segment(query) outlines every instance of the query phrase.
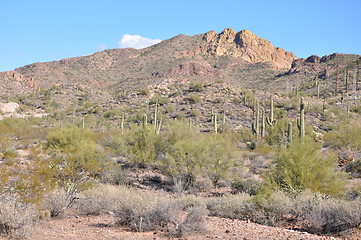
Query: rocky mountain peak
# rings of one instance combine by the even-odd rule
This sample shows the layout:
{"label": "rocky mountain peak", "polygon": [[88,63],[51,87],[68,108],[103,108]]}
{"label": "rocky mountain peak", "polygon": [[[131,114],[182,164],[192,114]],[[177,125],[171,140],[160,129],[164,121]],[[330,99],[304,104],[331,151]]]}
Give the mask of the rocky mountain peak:
{"label": "rocky mountain peak", "polygon": [[214,31],[209,31],[203,35],[203,40],[202,52],[218,56],[229,55],[233,57],[240,58],[250,63],[256,63],[265,62],[269,63],[277,69],[289,69],[292,63],[296,58],[292,52],[287,52],[281,48],[274,47],[271,42],[257,36],[249,30],[243,30],[237,33],[236,31],[230,28],[226,28],[221,33],[217,33]]}

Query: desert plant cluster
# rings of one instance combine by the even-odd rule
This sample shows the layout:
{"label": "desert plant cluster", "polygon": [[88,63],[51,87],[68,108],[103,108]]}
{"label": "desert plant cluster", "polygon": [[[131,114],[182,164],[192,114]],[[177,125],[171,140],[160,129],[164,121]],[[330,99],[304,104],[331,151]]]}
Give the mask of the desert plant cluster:
{"label": "desert plant cluster", "polygon": [[[80,87],[76,87],[77,100],[65,108],[60,107],[56,99],[63,92],[59,86],[14,99],[19,105],[17,118],[1,113],[0,130],[0,235],[22,239],[30,236],[32,227],[44,219],[70,214],[87,215],[98,215],[105,212],[110,213],[118,224],[137,232],[160,230],[165,231],[171,236],[183,237],[194,233],[206,231],[203,217],[207,215],[225,218],[240,219],[268,225],[306,231],[317,234],[333,234],[357,227],[361,222],[361,187],[358,182],[361,172],[361,132],[360,99],[353,94],[361,89],[355,85],[353,93],[348,85],[343,89],[338,77],[343,73],[339,69],[332,78],[336,80],[336,90],[330,95],[329,88],[323,90],[319,80],[314,84],[295,87],[293,91],[279,93],[233,88],[222,81],[210,82],[193,82],[180,85],[170,84],[163,88],[156,86],[121,93],[115,91],[113,100],[103,103],[89,100],[90,96]],[[40,101],[43,110],[41,117],[34,117],[30,113],[36,110]]]}

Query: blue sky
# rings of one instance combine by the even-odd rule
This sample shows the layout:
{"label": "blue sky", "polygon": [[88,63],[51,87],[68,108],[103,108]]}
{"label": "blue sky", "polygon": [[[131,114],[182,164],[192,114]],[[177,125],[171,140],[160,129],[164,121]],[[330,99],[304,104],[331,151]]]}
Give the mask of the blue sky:
{"label": "blue sky", "polygon": [[[214,1],[210,0],[184,0],[180,1],[170,0],[119,1],[111,0],[60,0],[0,0],[0,71],[5,71],[36,62],[52,61],[70,57],[81,56],[91,54],[100,50],[131,46],[133,41],[137,43],[148,40],[143,38],[164,40],[180,34],[193,35],[213,30],[220,32],[229,26],[237,31],[247,29],[259,36],[271,41],[274,45],[295,53],[297,57],[306,57],[313,54],[322,56],[336,52],[361,54],[361,20],[360,16],[361,0],[311,0],[296,1],[288,0],[251,1],[233,0]],[[125,34],[128,39],[128,46],[124,40],[119,42]]]}

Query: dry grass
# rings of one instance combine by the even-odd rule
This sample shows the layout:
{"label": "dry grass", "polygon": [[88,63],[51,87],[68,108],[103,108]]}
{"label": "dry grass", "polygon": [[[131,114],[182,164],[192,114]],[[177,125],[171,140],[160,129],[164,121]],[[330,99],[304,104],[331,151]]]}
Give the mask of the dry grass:
{"label": "dry grass", "polygon": [[69,206],[70,202],[65,191],[62,189],[54,189],[54,190],[46,194],[42,199],[42,204],[43,208],[47,211],[49,211],[51,217],[59,216],[64,214],[66,208]]}
{"label": "dry grass", "polygon": [[0,235],[1,235],[16,239],[26,239],[30,234],[33,226],[39,219],[39,215],[34,205],[30,204],[24,204],[19,201],[19,199],[13,196],[7,196],[0,199]]}
{"label": "dry grass", "polygon": [[[132,189],[122,186],[101,185],[96,188],[85,192],[75,203],[74,208],[79,214],[99,214],[103,211],[108,211],[113,213],[115,218],[116,223],[124,226],[128,226],[131,230],[139,232],[158,230],[159,229],[168,230],[170,234],[182,236],[186,234],[203,230],[204,226],[202,218],[206,213],[204,201],[200,198],[189,196],[183,197],[176,199],[172,199],[164,193],[158,192],[143,191],[136,189]],[[187,217],[182,217],[185,210]]]}

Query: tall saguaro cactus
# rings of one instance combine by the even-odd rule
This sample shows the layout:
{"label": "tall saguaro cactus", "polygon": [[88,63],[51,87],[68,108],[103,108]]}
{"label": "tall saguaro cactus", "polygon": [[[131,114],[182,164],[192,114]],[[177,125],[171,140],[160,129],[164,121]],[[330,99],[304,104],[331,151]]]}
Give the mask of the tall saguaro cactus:
{"label": "tall saguaro cactus", "polygon": [[124,126],[125,116],[124,111],[122,114],[120,126],[121,130],[121,134],[125,133],[124,132]]}
{"label": "tall saguaro cactus", "polygon": [[256,109],[255,110],[255,120],[253,124],[252,125],[252,130],[254,134],[254,136],[255,134],[257,139],[258,137],[260,132],[259,121],[260,115],[259,117],[260,106],[258,101],[255,105]]}
{"label": "tall saguaro cactus", "polygon": [[155,104],[154,117],[154,127],[155,131],[157,131],[157,127],[158,121],[157,123],[158,108],[158,99],[157,99]]}
{"label": "tall saguaro cactus", "polygon": [[287,139],[288,143],[291,143],[292,141],[292,122],[289,122],[288,125],[287,135]]}
{"label": "tall saguaro cactus", "polygon": [[143,114],[143,122],[142,122],[144,130],[146,127],[147,129],[148,118],[147,114]]}
{"label": "tall saguaro cactus", "polygon": [[265,121],[266,123],[265,116],[265,111],[262,109],[261,113],[262,111],[262,118],[261,125],[262,123],[261,128],[261,137],[262,139],[265,135],[265,124],[266,126]]}
{"label": "tall saguaro cactus", "polygon": [[214,132],[217,133],[218,132],[217,117],[217,113],[214,113]]}
{"label": "tall saguaro cactus", "polygon": [[305,118],[304,114],[305,108],[304,110],[305,105],[304,103],[304,99],[305,98],[301,97],[300,102],[300,116],[301,117],[297,118],[297,123],[299,131],[299,135],[301,139],[302,138],[305,136]]}
{"label": "tall saguaro cactus", "polygon": [[272,127],[275,123],[276,125],[277,120],[274,119],[274,114],[273,110],[274,110],[273,104],[274,106],[273,101],[273,95],[271,95],[270,100],[270,116],[266,118],[267,124]]}

